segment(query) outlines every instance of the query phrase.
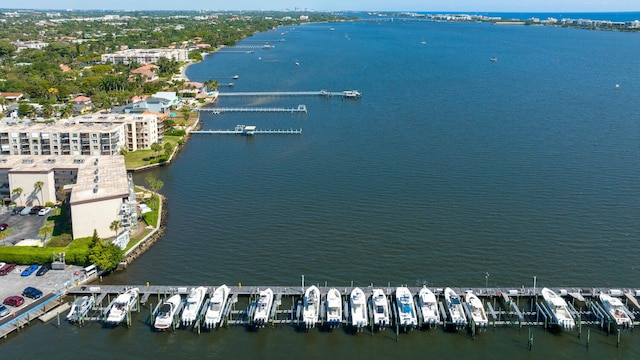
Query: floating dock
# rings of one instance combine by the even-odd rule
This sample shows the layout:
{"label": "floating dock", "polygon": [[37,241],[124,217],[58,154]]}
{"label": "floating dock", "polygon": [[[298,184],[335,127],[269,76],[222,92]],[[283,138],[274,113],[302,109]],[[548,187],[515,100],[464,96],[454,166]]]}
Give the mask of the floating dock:
{"label": "floating dock", "polygon": [[222,135],[235,135],[252,136],[258,134],[281,135],[302,135],[302,129],[274,129],[258,130],[256,126],[250,125],[238,125],[232,130],[203,130],[191,131],[190,134],[199,134]]}

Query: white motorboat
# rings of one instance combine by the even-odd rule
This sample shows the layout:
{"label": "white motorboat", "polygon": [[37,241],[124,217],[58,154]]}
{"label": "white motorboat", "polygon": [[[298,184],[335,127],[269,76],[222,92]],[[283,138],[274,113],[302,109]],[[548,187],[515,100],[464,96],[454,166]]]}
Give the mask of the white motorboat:
{"label": "white motorboat", "polygon": [[343,311],[342,304],[342,298],[340,293],[336,288],[331,288],[328,292],[326,296],[326,316],[327,326],[330,328],[335,328],[339,326],[342,322]]}
{"label": "white motorboat", "polygon": [[389,302],[387,298],[382,289],[373,289],[371,298],[372,312],[373,310],[374,325],[381,329],[389,325],[390,323],[390,311]]}
{"label": "white motorboat", "polygon": [[465,293],[465,301],[467,304],[475,325],[480,328],[484,328],[488,326],[488,319],[483,305],[480,299],[470,290]]}
{"label": "white motorboat", "polygon": [[139,293],[139,288],[132,288],[117,296],[110,304],[107,309],[106,323],[116,325],[120,323],[126,319],[127,315],[134,307],[137,301]]}
{"label": "white motorboat", "polygon": [[355,99],[357,99],[361,97],[361,93],[359,91],[355,90],[347,90],[342,92],[344,98]]}
{"label": "white motorboat", "polygon": [[447,307],[447,311],[449,312],[451,322],[456,328],[466,326],[467,322],[463,308],[462,304],[459,297],[453,289],[447,287],[444,292],[445,299]]}
{"label": "white motorboat", "polygon": [[621,300],[615,297],[602,293],[599,296],[601,302],[604,308],[615,321],[617,326],[620,327],[626,328],[631,326],[632,322],[627,309]]}
{"label": "white motorboat", "polygon": [[543,297],[548,306],[551,311],[551,314],[559,327],[566,330],[573,330],[575,327],[575,321],[571,315],[568,308],[566,301],[560,296],[550,289],[544,287],[541,291]]}
{"label": "white motorboat", "polygon": [[179,294],[175,294],[165,301],[161,306],[156,315],[154,323],[154,328],[158,330],[164,330],[169,329],[172,325],[174,321],[176,314],[182,306],[182,299]]}
{"label": "white motorboat", "polygon": [[320,309],[320,290],[316,286],[312,285],[306,289],[303,301],[303,323],[307,329],[315,327],[315,325],[318,321]]}
{"label": "white motorboat", "polygon": [[207,292],[207,287],[198,287],[192,289],[186,300],[185,306],[181,316],[181,324],[184,326],[188,326],[192,324],[197,318]]}
{"label": "white motorboat", "polygon": [[419,304],[420,310],[423,320],[423,325],[426,327],[435,327],[439,321],[439,313],[437,299],[434,293],[427,287],[423,287],[419,292]]}
{"label": "white motorboat", "polygon": [[215,328],[220,325],[222,320],[223,312],[226,306],[230,291],[229,287],[222,285],[215,290],[211,298],[207,304],[207,309],[205,314],[204,323],[205,328]]}
{"label": "white motorboat", "polygon": [[403,329],[407,330],[417,326],[417,317],[414,300],[410,290],[406,287],[397,287],[395,294],[396,302],[398,313],[398,320],[399,324]]}
{"label": "white motorboat", "polygon": [[256,307],[253,318],[253,323],[255,327],[263,327],[268,321],[273,301],[273,291],[269,288],[265,290],[260,292],[259,298],[257,302]]}
{"label": "white motorboat", "polygon": [[364,292],[360,288],[356,287],[352,291],[350,295],[350,304],[351,320],[351,324],[354,328],[359,329],[368,326],[367,306],[366,299]]}
{"label": "white motorboat", "polygon": [[77,322],[82,320],[93,306],[96,300],[91,296],[84,296],[76,299],[73,303],[69,312],[66,317],[67,320],[71,322]]}

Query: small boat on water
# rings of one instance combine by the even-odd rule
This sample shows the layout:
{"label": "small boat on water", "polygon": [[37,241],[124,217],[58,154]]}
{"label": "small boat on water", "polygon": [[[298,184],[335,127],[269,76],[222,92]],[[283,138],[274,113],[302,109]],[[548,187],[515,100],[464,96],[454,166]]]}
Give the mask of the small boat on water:
{"label": "small boat on water", "polygon": [[575,327],[575,321],[569,311],[566,301],[562,297],[558,295],[552,290],[545,287],[541,291],[543,297],[548,306],[551,311],[551,314],[556,322],[556,323],[560,329],[569,330],[573,330]]}
{"label": "small boat on water", "polygon": [[91,296],[84,296],[76,299],[73,303],[69,312],[66,317],[67,320],[71,322],[78,322],[82,320],[93,306],[96,300]]}
{"label": "small boat on water", "polygon": [[398,287],[395,293],[396,303],[398,311],[398,320],[399,324],[405,331],[410,329],[416,327],[418,323],[414,300],[410,290],[406,287]]}
{"label": "small boat on water", "polygon": [[488,319],[483,305],[480,299],[470,290],[465,293],[465,301],[467,304],[475,325],[480,328],[486,328],[488,325]]}
{"label": "small boat on water", "polygon": [[374,325],[380,329],[384,328],[390,324],[390,309],[389,302],[387,298],[382,289],[373,289],[371,298],[371,302],[373,314]]}
{"label": "small boat on water", "polygon": [[459,297],[453,289],[447,287],[444,292],[445,301],[447,306],[447,311],[449,312],[450,318],[451,323],[457,328],[463,327],[467,325],[467,321],[465,315],[462,304]]}
{"label": "small boat on water", "polygon": [[622,328],[626,328],[630,327],[632,323],[628,310],[620,299],[603,293],[599,294],[599,298],[604,308],[609,314],[610,317],[615,320],[617,326]]}
{"label": "small boat on water", "polygon": [[207,304],[207,309],[205,314],[204,323],[205,328],[215,328],[219,326],[222,320],[223,312],[227,303],[227,300],[229,296],[230,290],[226,285],[222,285],[215,290],[211,298]]}
{"label": "small boat on water", "polygon": [[326,296],[326,321],[327,325],[330,329],[338,327],[342,322],[343,311],[342,304],[342,298],[340,292],[335,288],[331,288],[328,292]]}
{"label": "small boat on water", "polygon": [[161,306],[156,315],[154,323],[154,328],[157,330],[165,330],[170,328],[173,324],[176,314],[182,306],[182,299],[179,294],[175,294],[165,301]]}
{"label": "small boat on water", "polygon": [[320,310],[320,291],[314,284],[306,289],[303,301],[303,323],[307,329],[315,327],[315,326],[318,321]]}
{"label": "small boat on water", "polygon": [[186,300],[185,306],[181,316],[181,324],[184,326],[189,326],[194,323],[198,315],[208,289],[205,287],[198,287],[192,289]]}
{"label": "small boat on water", "polygon": [[439,312],[438,308],[437,299],[434,293],[427,287],[423,287],[419,292],[419,306],[420,310],[423,320],[423,325],[426,327],[432,328],[436,326],[439,321]]}
{"label": "small boat on water", "polygon": [[351,321],[351,325],[356,329],[360,329],[366,327],[368,324],[367,306],[365,294],[360,288],[356,287],[352,291],[350,295],[350,303]]}
{"label": "small boat on water", "polygon": [[106,313],[106,318],[105,323],[110,324],[117,325],[126,319],[127,315],[134,307],[138,299],[139,292],[139,288],[132,288],[119,295],[111,302],[107,308]]}
{"label": "small boat on water", "polygon": [[268,321],[270,314],[271,308],[273,301],[273,292],[269,287],[267,290],[261,291],[257,302],[256,307],[253,318],[253,325],[256,327],[263,327]]}
{"label": "small boat on water", "polygon": [[343,98],[356,99],[360,98],[361,97],[361,93],[359,91],[355,90],[347,90],[342,92],[343,96]]}

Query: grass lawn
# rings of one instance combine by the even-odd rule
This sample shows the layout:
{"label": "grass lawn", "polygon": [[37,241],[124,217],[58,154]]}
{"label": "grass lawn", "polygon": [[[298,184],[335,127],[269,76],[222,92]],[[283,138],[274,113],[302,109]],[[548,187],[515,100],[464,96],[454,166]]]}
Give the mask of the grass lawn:
{"label": "grass lawn", "polygon": [[[133,169],[167,160],[164,154],[164,148],[162,151],[155,153],[151,150],[139,150],[132,152],[127,153],[125,156],[125,162],[127,170]],[[178,142],[182,138],[175,136],[164,136],[162,146],[167,143],[171,144],[174,149]]]}

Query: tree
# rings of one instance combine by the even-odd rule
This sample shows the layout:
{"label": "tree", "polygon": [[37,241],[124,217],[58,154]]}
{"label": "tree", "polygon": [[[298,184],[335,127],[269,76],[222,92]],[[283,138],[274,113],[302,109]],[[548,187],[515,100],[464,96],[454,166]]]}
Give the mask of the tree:
{"label": "tree", "polygon": [[116,268],[118,264],[123,258],[123,251],[117,246],[111,243],[108,243],[99,238],[95,229],[94,231],[88,257],[90,261],[103,271],[110,271]]}
{"label": "tree", "polygon": [[[44,182],[40,181],[38,181],[34,183],[34,191],[36,192],[40,192],[42,195],[42,188],[44,184]],[[43,202],[41,202],[40,197],[37,197],[39,205],[40,204]]]}
{"label": "tree", "polygon": [[159,180],[152,175],[149,175],[145,177],[145,181],[153,192],[158,192],[163,187],[164,183],[160,180]]}
{"label": "tree", "polygon": [[164,149],[165,155],[167,159],[170,157],[173,151],[173,147],[172,144],[167,142],[166,144],[165,142]]}
{"label": "tree", "polygon": [[154,158],[155,158],[157,153],[162,150],[162,146],[156,142],[153,142],[150,147],[154,154]]}
{"label": "tree", "polygon": [[19,198],[23,191],[24,190],[20,187],[19,187],[12,189],[12,194],[13,194],[15,198]]}
{"label": "tree", "polygon": [[122,226],[121,222],[119,220],[115,220],[111,222],[110,226],[110,230],[114,231],[115,235],[114,237],[117,237],[118,233],[118,231]]}

